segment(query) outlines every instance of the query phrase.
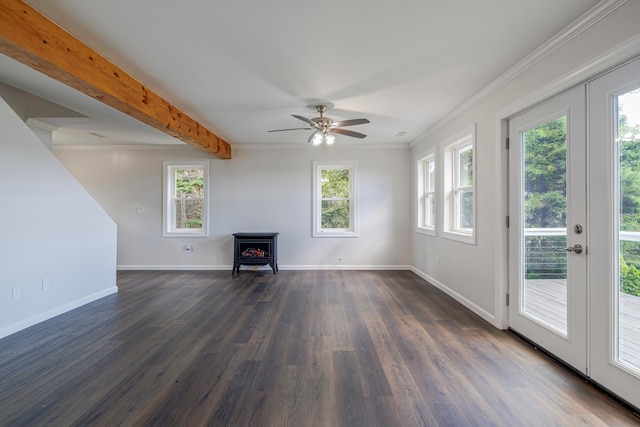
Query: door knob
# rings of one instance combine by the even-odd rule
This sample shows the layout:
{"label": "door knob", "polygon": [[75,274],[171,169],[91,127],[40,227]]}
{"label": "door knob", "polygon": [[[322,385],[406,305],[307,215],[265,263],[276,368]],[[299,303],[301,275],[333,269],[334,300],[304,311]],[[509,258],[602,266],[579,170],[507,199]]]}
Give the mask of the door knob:
{"label": "door knob", "polygon": [[577,253],[575,254],[580,254],[583,252],[583,248],[582,245],[578,244],[576,244],[572,247],[570,247],[566,249],[567,251]]}

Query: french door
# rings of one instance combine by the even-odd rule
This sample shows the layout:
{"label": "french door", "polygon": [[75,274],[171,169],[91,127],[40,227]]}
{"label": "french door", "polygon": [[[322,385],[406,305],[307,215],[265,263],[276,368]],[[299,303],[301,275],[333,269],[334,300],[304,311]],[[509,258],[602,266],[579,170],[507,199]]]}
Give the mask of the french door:
{"label": "french door", "polygon": [[509,324],[511,328],[532,340],[585,374],[587,365],[586,346],[587,268],[586,177],[586,152],[585,89],[579,86],[509,121],[510,142],[509,159],[510,176],[509,293],[511,303],[509,307]]}
{"label": "french door", "polygon": [[590,290],[590,338],[591,376],[594,380],[634,405],[640,408],[640,165],[640,60],[636,60],[595,80],[589,85],[590,122],[589,126],[590,140],[590,220],[591,224],[589,264]]}
{"label": "french door", "polygon": [[509,181],[509,213],[511,221],[509,232],[509,323],[511,328],[532,340],[576,369],[635,406],[640,406],[640,60],[636,60],[538,106],[510,120]]}

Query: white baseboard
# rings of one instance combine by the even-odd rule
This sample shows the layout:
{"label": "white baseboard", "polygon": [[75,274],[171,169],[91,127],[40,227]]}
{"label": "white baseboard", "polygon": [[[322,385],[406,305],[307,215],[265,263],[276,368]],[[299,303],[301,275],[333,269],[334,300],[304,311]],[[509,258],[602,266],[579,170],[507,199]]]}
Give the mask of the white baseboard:
{"label": "white baseboard", "polygon": [[178,271],[197,270],[227,270],[231,271],[232,265],[118,265],[116,269],[120,271],[141,270],[174,270]]}
{"label": "white baseboard", "polygon": [[[408,265],[278,265],[278,270],[410,270],[413,268]],[[138,270],[174,270],[178,271],[193,270],[227,270],[231,271],[233,265],[118,265],[117,269],[121,271]],[[266,265],[264,266],[258,266],[258,270],[271,270],[270,266]],[[241,266],[240,270],[252,270],[256,267],[250,266]]]}
{"label": "white baseboard", "polygon": [[286,270],[376,270],[380,271],[385,270],[410,270],[412,266],[406,265],[287,265],[279,267],[279,269]]}
{"label": "white baseboard", "polygon": [[80,299],[49,310],[0,329],[0,339],[13,334],[29,327],[57,316],[107,296],[118,292],[117,285],[85,297]]}
{"label": "white baseboard", "polygon": [[456,300],[494,326],[499,329],[501,328],[495,316],[491,313],[485,310],[463,296],[456,292],[437,280],[418,269],[412,266],[410,270],[428,282]]}

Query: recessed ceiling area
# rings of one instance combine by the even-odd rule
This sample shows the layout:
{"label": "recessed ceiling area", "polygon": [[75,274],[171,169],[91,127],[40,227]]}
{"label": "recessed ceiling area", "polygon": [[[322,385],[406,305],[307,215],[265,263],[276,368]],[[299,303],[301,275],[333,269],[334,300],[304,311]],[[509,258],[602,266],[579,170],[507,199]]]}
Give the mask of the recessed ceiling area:
{"label": "recessed ceiling area", "polygon": [[[336,134],[336,144],[353,145],[409,144],[599,2],[595,0],[511,0],[498,0],[445,2],[410,0],[396,2],[279,0],[267,2],[213,2],[205,0],[166,2],[31,0],[26,2],[232,145],[306,145],[309,131],[267,132],[272,129],[295,128],[302,123],[291,115],[315,118],[318,113],[309,106],[328,104],[326,115],[336,121],[367,117],[370,122],[349,129],[368,135],[362,140]],[[178,144],[182,142],[141,123],[7,57],[0,54],[0,81],[31,93],[79,113],[88,118],[50,117],[42,120],[57,126],[53,144]]]}

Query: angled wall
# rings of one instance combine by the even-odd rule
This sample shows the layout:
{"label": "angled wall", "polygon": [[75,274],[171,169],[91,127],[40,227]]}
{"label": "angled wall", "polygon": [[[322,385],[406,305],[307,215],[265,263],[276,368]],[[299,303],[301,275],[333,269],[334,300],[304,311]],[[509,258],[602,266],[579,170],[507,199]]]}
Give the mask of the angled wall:
{"label": "angled wall", "polygon": [[[0,338],[99,298],[116,292],[116,225],[75,179],[67,171],[43,143],[24,122],[20,116],[22,109],[20,94],[2,85],[0,90],[0,178],[2,193],[0,200],[0,221],[2,228],[0,239]],[[13,110],[7,102],[12,102]]]}

